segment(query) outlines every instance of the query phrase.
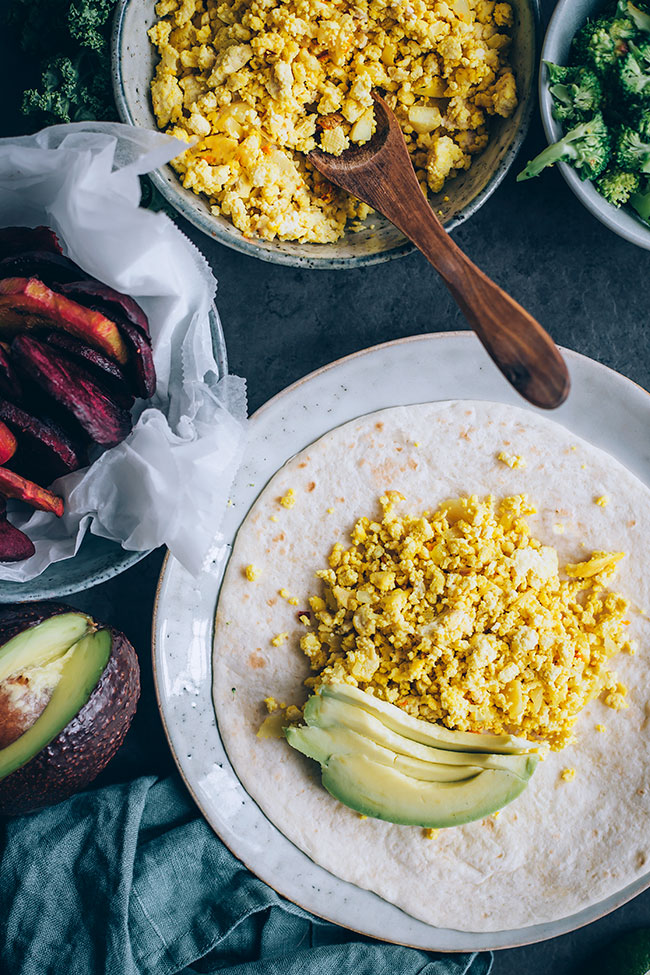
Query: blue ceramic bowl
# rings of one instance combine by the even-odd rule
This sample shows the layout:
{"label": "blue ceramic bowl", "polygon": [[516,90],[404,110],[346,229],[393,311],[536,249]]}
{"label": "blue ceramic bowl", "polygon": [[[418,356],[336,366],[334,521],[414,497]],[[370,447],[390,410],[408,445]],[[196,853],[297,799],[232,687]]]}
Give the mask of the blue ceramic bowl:
{"label": "blue ceramic bowl", "polygon": [[[603,0],[560,0],[551,19],[543,45],[539,79],[540,105],[543,124],[549,144],[553,143],[563,136],[562,128],[552,115],[553,101],[548,89],[547,72],[543,62],[548,61],[558,64],[566,64],[572,39],[589,18],[597,14],[604,6]],[[570,188],[583,205],[602,223],[617,234],[630,242],[646,249],[650,249],[650,228],[631,210],[615,207],[602,198],[591,181],[582,181],[576,171],[566,163],[559,163],[558,167]]]}

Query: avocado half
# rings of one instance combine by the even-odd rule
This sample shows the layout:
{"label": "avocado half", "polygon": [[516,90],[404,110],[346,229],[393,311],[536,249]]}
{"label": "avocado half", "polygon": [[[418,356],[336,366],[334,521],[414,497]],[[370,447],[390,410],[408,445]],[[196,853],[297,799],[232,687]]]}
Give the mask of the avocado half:
{"label": "avocado half", "polygon": [[82,612],[61,604],[41,602],[0,609],[0,815],[19,815],[62,800],[85,788],[104,768],[121,745],[135,712],[140,692],[139,664],[133,647],[121,631],[99,624]]}

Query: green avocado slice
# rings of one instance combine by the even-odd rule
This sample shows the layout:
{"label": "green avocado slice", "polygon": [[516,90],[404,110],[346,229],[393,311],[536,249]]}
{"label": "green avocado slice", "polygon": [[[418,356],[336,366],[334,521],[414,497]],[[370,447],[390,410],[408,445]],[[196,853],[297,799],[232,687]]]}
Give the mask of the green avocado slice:
{"label": "green avocado slice", "polygon": [[[511,802],[524,790],[538,763],[543,747],[508,736],[471,736],[465,733],[456,733],[405,715],[391,704],[377,709],[370,695],[353,688],[354,694],[347,694],[348,685],[327,685],[309,698],[304,709],[305,726],[289,726],[283,730],[290,745],[321,764],[322,783],[332,796],[361,814],[399,824],[436,828],[457,826],[489,815]],[[494,753],[484,750],[462,750],[461,746],[478,737],[495,740],[501,748],[517,747],[518,751]],[[433,744],[442,729],[442,745]],[[410,736],[401,733],[405,726]]]}
{"label": "green avocado slice", "polygon": [[[112,638],[109,630],[101,630],[85,635],[71,645],[65,654],[59,680],[46,707],[35,723],[17,739],[0,751],[0,781],[28,762],[46,746],[53,741],[77,714],[88,700],[106,668],[111,652]],[[30,632],[34,635],[56,620],[61,620],[63,616],[57,616],[20,635],[27,637]],[[25,653],[24,645],[21,663],[29,656],[29,665],[34,666],[34,657]]]}
{"label": "green avocado slice", "polygon": [[[515,774],[523,774],[517,769],[525,768],[527,755],[496,754],[476,751],[451,750],[446,747],[420,743],[393,730],[364,708],[326,694],[324,690],[310,697],[304,709],[304,718],[308,725],[322,728],[337,729],[343,727],[356,732],[361,736],[396,753],[429,763],[466,766],[471,765],[483,768],[511,771]],[[439,726],[432,725],[432,740]],[[419,724],[427,724],[419,719]]]}
{"label": "green avocado slice", "polygon": [[450,765],[427,761],[398,754],[355,732],[344,728],[327,729],[314,726],[293,726],[285,728],[285,735],[290,745],[321,764],[326,765],[333,756],[362,754],[378,764],[392,767],[414,778],[424,781],[462,781],[477,775],[483,770],[479,767],[468,765]]}
{"label": "green avocado slice", "polygon": [[322,769],[322,784],[332,796],[351,808],[364,815],[402,825],[411,825],[429,828],[443,828],[457,826],[488,816],[512,801],[524,790],[537,763],[535,758],[529,758],[530,766],[528,777],[524,778],[506,771],[486,769],[475,776],[460,782],[427,782],[412,778],[400,771],[374,762],[364,754],[350,755],[334,755]]}
{"label": "green avocado slice", "polygon": [[383,701],[351,685],[339,683],[322,685],[319,694],[323,700],[335,700],[350,704],[363,709],[380,720],[386,727],[416,742],[452,751],[472,751],[499,754],[526,754],[544,749],[544,747],[526,740],[508,735],[481,734],[448,730],[443,726],[412,717],[393,704]]}
{"label": "green avocado slice", "polygon": [[63,655],[79,640],[93,628],[92,621],[85,614],[72,612],[55,615],[24,630],[9,640],[0,649],[0,684],[9,677],[28,668],[38,668],[50,663]]}

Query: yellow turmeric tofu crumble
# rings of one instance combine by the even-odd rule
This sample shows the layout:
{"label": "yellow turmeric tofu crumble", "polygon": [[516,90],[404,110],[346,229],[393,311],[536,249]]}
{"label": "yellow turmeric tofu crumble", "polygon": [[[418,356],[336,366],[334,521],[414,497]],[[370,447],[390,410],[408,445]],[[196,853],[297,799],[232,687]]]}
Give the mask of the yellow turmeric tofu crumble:
{"label": "yellow turmeric tofu crumble", "polygon": [[299,643],[315,674],[305,682],[312,690],[333,681],[352,684],[419,717],[462,731],[510,733],[543,740],[557,751],[573,740],[573,727],[584,705],[600,694],[612,708],[626,707],[625,690],[606,663],[617,652],[635,652],[626,634],[628,601],[607,588],[623,553],[594,552],[588,559],[560,568],[556,550],[533,537],[526,517],[536,512],[524,495],[508,497],[497,504],[492,497],[457,498],[419,516],[397,513],[396,506],[405,499],[396,491],[380,498],[384,516],[379,522],[363,516],[353,528],[350,547],[335,544],[329,557],[329,567],[317,572],[323,583],[323,594],[310,596],[309,630]]}
{"label": "yellow turmeric tofu crumble", "polygon": [[448,179],[469,168],[473,156],[487,146],[489,115],[511,116],[517,104],[516,82],[507,58],[514,18],[511,5],[491,0],[212,0],[159,0],[155,8],[159,20],[148,33],[160,56],[150,91],[158,126],[192,146],[173,162],[185,187],[207,196],[213,213],[225,215],[245,236],[319,243],[336,242],[350,223],[355,230],[370,208],[331,185],[310,164],[305,155],[317,146],[335,155],[371,139],[375,125],[371,89],[380,89],[399,118],[422,190],[439,193]]}

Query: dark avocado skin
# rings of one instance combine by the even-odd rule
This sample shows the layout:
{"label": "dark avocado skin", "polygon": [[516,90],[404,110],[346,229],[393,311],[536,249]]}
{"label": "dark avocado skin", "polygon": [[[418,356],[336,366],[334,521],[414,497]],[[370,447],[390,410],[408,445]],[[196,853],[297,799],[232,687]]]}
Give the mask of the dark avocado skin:
{"label": "dark avocado skin", "polygon": [[[63,800],[83,789],[103,770],[122,744],[136,710],[140,692],[139,666],[134,648],[121,632],[98,624],[98,629],[109,629],[112,636],[112,646],[108,664],[88,701],[57,737],[30,761],[0,782],[0,816],[20,815]],[[59,604],[42,602],[0,610],[0,645],[25,628],[53,615],[65,612],[79,612],[73,608]]]}

